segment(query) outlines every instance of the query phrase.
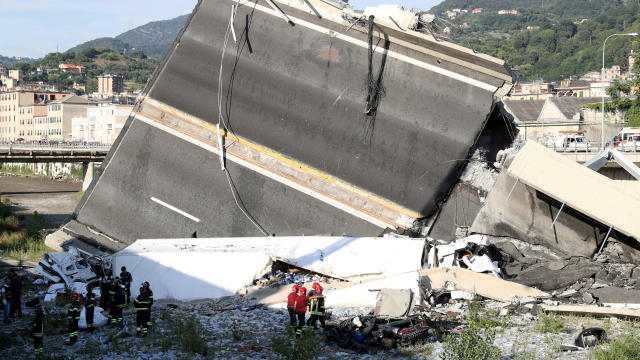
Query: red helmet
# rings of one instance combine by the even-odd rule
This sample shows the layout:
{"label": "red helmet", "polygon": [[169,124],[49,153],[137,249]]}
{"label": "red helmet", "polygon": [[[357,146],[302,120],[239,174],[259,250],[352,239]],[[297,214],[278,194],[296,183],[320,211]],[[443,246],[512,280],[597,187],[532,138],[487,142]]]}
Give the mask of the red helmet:
{"label": "red helmet", "polygon": [[317,282],[314,282],[312,285],[312,289],[317,290],[320,286],[321,285]]}
{"label": "red helmet", "polygon": [[302,287],[298,290],[300,290],[300,294],[305,295],[306,295],[306,293],[307,289],[304,287]]}
{"label": "red helmet", "polygon": [[77,293],[73,293],[72,295],[72,299],[74,300],[78,300],[79,296],[79,294]]}
{"label": "red helmet", "polygon": [[292,287],[292,291],[296,291],[295,292],[299,291],[300,287],[296,284],[295,283]]}

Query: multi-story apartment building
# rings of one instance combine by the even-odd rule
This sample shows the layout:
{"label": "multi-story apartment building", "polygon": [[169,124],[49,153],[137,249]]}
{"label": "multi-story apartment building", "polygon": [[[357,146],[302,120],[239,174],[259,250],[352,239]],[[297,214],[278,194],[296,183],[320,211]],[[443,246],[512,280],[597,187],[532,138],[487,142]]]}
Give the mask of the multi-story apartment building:
{"label": "multi-story apartment building", "polygon": [[36,132],[36,119],[46,119],[47,111],[47,105],[43,104],[33,104],[35,105],[24,106],[20,107],[17,129],[17,139],[22,139],[26,141],[40,140],[41,138]]}
{"label": "multi-story apartment building", "polygon": [[34,101],[34,92],[22,92],[14,91],[10,92],[0,93],[0,141],[7,142],[15,141],[20,136],[17,136],[17,128],[20,111],[21,106],[33,105]]}
{"label": "multi-story apartment building", "polygon": [[75,95],[73,95],[60,100],[54,101],[48,104],[47,111],[47,121],[48,125],[46,139],[56,141],[68,141],[72,140],[72,118],[87,116],[87,109],[98,105],[95,101]]}
{"label": "multi-story apartment building", "polygon": [[104,96],[111,96],[121,94],[124,90],[124,77],[117,75],[106,74],[98,77],[98,93]]}
{"label": "multi-story apartment building", "polygon": [[133,105],[125,105],[108,103],[104,103],[94,107],[89,107],[85,117],[77,117],[72,120],[72,126],[73,140],[92,142],[97,142],[105,144],[112,144],[120,133],[133,109]]}
{"label": "multi-story apartment building", "polygon": [[27,91],[13,91],[0,93],[0,141],[10,142],[22,139],[26,140],[27,135],[31,129],[28,129],[29,125],[33,125],[33,118],[36,112],[34,105],[41,104],[45,104],[50,101],[63,98],[69,95],[68,93],[58,93]]}

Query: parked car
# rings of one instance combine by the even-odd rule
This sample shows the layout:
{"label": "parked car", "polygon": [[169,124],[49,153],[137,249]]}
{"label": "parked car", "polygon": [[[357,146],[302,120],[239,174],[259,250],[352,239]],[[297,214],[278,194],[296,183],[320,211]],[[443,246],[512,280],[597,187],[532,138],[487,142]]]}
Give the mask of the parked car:
{"label": "parked car", "polygon": [[562,134],[556,139],[555,146],[556,151],[565,152],[586,152],[590,150],[590,145],[588,141],[582,133],[566,133]]}

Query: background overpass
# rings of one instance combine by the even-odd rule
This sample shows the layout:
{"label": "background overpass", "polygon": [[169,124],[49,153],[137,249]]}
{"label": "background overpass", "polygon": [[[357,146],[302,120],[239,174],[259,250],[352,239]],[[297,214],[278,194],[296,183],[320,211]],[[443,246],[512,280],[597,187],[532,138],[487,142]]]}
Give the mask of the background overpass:
{"label": "background overpass", "polygon": [[103,162],[112,145],[102,145],[64,144],[20,144],[0,143],[0,163],[82,163],[83,169],[83,190],[87,189],[93,179],[93,173],[94,163],[99,163]]}

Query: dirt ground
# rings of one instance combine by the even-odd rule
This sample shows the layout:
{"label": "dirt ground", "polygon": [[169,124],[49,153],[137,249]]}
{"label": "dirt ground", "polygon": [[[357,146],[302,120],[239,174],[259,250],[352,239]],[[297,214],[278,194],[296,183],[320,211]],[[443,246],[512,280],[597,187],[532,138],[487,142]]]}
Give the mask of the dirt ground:
{"label": "dirt ground", "polygon": [[28,217],[36,211],[44,215],[49,227],[56,228],[65,223],[67,219],[71,216],[79,199],[78,193],[83,185],[80,183],[68,182],[41,177],[8,175],[0,173],[0,192],[2,196],[10,199],[12,203],[12,209],[17,214],[23,214]]}

